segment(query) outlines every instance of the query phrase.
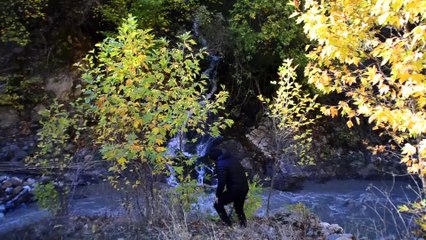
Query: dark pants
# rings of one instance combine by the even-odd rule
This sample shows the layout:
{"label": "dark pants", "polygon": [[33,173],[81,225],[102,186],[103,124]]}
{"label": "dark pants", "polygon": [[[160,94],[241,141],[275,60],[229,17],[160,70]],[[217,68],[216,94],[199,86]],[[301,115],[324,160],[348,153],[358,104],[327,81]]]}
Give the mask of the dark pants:
{"label": "dark pants", "polygon": [[231,225],[231,223],[228,215],[225,210],[224,206],[232,202],[234,203],[234,208],[237,215],[240,221],[240,224],[244,226],[246,225],[246,220],[244,212],[244,204],[248,191],[238,192],[228,191],[224,191],[219,197],[217,202],[215,202],[214,207],[218,213],[220,217],[226,224]]}

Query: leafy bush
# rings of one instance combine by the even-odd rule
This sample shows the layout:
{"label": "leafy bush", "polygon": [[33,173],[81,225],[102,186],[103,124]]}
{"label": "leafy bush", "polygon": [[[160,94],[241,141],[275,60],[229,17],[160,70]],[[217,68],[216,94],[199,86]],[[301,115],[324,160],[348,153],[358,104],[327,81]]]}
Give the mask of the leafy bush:
{"label": "leafy bush", "polygon": [[[72,181],[77,178],[70,179],[73,173],[77,174],[84,169],[84,163],[78,162],[74,155],[81,146],[87,147],[86,137],[83,133],[90,135],[86,126],[86,122],[83,118],[84,114],[80,108],[74,106],[73,111],[68,111],[64,105],[54,101],[49,109],[45,109],[40,113],[42,117],[40,122],[41,126],[37,133],[38,139],[37,149],[33,156],[26,158],[26,165],[40,169],[42,174],[51,177],[55,185],[55,189],[50,185],[41,186],[39,188],[57,192],[52,197],[58,198],[59,210],[55,204],[54,200],[51,207],[57,215],[67,214],[68,210],[69,193],[71,189]],[[40,198],[43,206],[47,207],[44,203],[49,202],[42,197],[47,197],[42,194]]]}
{"label": "leafy bush", "polygon": [[402,212],[410,214],[414,216],[415,216],[415,221],[419,228],[415,230],[414,234],[419,237],[424,237],[426,234],[426,199],[421,199],[420,201],[411,203],[408,205],[404,205],[399,207],[399,211]]}
{"label": "leafy bush", "polygon": [[47,209],[53,213],[56,214],[60,211],[61,207],[60,203],[59,202],[59,195],[55,188],[53,182],[48,182],[50,183],[42,184],[36,184],[35,191],[35,198],[36,196],[38,206],[42,209]]}
{"label": "leafy bush", "polygon": [[179,204],[183,211],[184,212],[188,212],[192,209],[191,208],[192,205],[197,203],[198,201],[198,197],[203,193],[203,189],[201,187],[197,186],[197,182],[196,180],[192,180],[190,181],[184,182],[178,186],[175,190],[175,197],[176,197],[175,201],[177,200]]}
{"label": "leafy bush", "polygon": [[249,182],[249,191],[248,193],[246,202],[244,206],[245,208],[245,212],[246,216],[249,220],[253,218],[255,213],[262,205],[262,197],[261,193],[263,192],[263,189],[260,182],[260,178],[256,175],[257,176],[254,176],[253,180]]}
{"label": "leafy bush", "polygon": [[16,43],[20,45],[26,45],[30,40],[29,25],[35,20],[44,18],[45,16],[44,10],[47,5],[47,0],[2,0],[0,3],[0,16],[3,16],[0,20],[0,42],[11,42]]}
{"label": "leafy bush", "polygon": [[42,91],[41,87],[43,82],[41,78],[37,77],[27,77],[23,75],[19,74],[8,74],[6,75],[0,76],[0,85],[5,89],[2,91],[0,91],[0,105],[8,105],[12,106],[17,109],[22,110],[26,105],[39,103],[46,98],[46,94]]}

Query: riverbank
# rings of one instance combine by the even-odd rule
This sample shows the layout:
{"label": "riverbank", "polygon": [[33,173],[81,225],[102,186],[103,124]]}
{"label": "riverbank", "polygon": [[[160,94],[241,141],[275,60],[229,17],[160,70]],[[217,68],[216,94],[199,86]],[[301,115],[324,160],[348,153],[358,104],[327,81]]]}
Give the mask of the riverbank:
{"label": "riverbank", "polygon": [[[249,229],[256,227],[262,228],[268,226],[274,228],[275,233],[284,230],[275,226],[274,217],[284,213],[285,217],[281,217],[283,227],[287,228],[297,226],[299,235],[302,227],[304,234],[321,234],[320,219],[325,222],[339,224],[332,226],[332,234],[351,233],[359,239],[375,239],[379,236],[403,236],[405,228],[397,228],[392,224],[397,223],[399,227],[408,227],[412,224],[410,219],[399,219],[396,210],[391,208],[391,203],[397,206],[407,200],[412,200],[416,197],[407,186],[412,186],[409,182],[404,181],[333,180],[325,183],[305,182],[303,190],[293,192],[271,191],[271,219],[265,216],[268,192],[266,188],[262,196],[263,200],[262,206],[257,212]],[[134,218],[128,216],[121,204],[124,196],[115,190],[106,182],[82,186],[78,188],[71,206],[70,216],[67,221],[55,218],[44,210],[39,210],[34,203],[19,208],[6,214],[0,223],[0,236],[6,237],[15,232],[43,232],[44,236],[50,231],[54,234],[59,226],[71,224],[60,234],[64,234],[78,225],[86,226],[96,225],[97,230],[95,235],[87,235],[93,236],[110,232],[116,232],[111,229],[123,222],[124,225],[135,224]],[[198,200],[197,205],[191,213],[191,219],[177,223],[160,223],[145,231],[153,231],[159,234],[169,231],[171,227],[188,228],[193,229],[194,225],[199,227],[195,235],[205,236],[200,232],[218,232],[222,228],[218,222],[211,204],[214,200],[214,193],[208,193]],[[314,220],[303,220],[301,215],[312,214]],[[237,230],[223,233],[230,238],[232,234],[240,235]],[[385,216],[397,222],[384,222],[380,218]],[[98,222],[110,222],[112,226],[106,225],[98,226]],[[44,230],[34,230],[43,222]],[[260,231],[252,236],[265,237]],[[87,227],[75,231],[87,232]],[[330,227],[330,224],[322,223],[322,227]],[[377,215],[387,209],[386,215]],[[310,224],[318,227],[307,227]]]}
{"label": "riverbank", "polygon": [[[163,203],[158,204],[164,209],[163,216],[159,216],[150,224],[146,224],[133,213],[130,213],[124,209],[122,204],[125,196],[111,187],[106,181],[100,183],[78,187],[71,203],[69,216],[59,218],[54,216],[45,210],[40,210],[35,203],[23,205],[14,210],[7,213],[0,221],[0,239],[121,239],[202,239],[206,238],[211,239],[316,239],[320,237],[329,238],[327,237],[334,234],[351,237],[351,235],[343,235],[343,228],[335,224],[324,223],[312,212],[304,208],[282,208],[273,209],[274,213],[269,217],[262,216],[262,208],[249,222],[249,226],[243,229],[236,225],[233,229],[222,226],[211,204],[214,200],[214,195],[210,188],[205,188],[208,192],[202,196],[189,212],[174,210]],[[261,206],[266,206],[265,201]]]}
{"label": "riverbank", "polygon": [[281,211],[268,218],[264,217],[256,217],[248,221],[248,225],[245,229],[235,224],[232,228],[223,225],[217,218],[212,218],[206,215],[192,215],[183,218],[177,217],[176,212],[169,212],[169,215],[148,225],[142,225],[140,222],[125,215],[121,216],[69,216],[61,218],[52,217],[37,222],[17,231],[11,231],[0,236],[1,239],[24,239],[28,240],[43,239],[201,239],[239,239],[244,240],[267,239],[337,239],[344,240],[355,239],[352,234],[344,234],[342,228],[336,224],[331,224],[320,222],[318,217],[311,213],[298,210],[291,211]]}

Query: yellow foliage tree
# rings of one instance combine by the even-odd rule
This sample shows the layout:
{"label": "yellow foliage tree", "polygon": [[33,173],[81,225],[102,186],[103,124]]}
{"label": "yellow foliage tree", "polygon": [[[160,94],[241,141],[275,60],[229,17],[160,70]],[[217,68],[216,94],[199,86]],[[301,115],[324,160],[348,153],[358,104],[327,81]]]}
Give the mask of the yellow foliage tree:
{"label": "yellow foliage tree", "polygon": [[[199,63],[205,53],[204,51],[195,51],[191,48],[196,44],[190,37],[189,33],[179,36],[179,41],[176,46],[171,45],[165,38],[158,39],[148,30],[143,30],[138,28],[137,20],[130,15],[118,29],[118,36],[106,38],[103,42],[96,45],[97,49],[88,54],[84,60],[79,66],[83,72],[82,77],[85,83],[84,90],[84,100],[87,105],[87,110],[97,122],[94,128],[96,139],[103,157],[111,163],[110,171],[116,175],[110,177],[110,181],[115,187],[119,187],[122,182],[133,188],[142,188],[146,207],[144,215],[148,220],[152,215],[154,199],[157,195],[154,189],[154,175],[165,173],[167,164],[173,164],[166,154],[168,140],[177,134],[192,131],[202,134],[210,134],[216,137],[221,130],[232,124],[232,120],[221,117],[210,123],[207,120],[210,112],[216,113],[223,108],[229,93],[220,90],[212,99],[207,99],[206,95],[208,88],[206,77],[201,75],[201,69]],[[183,165],[191,165],[195,159],[184,159],[174,167],[176,172],[182,178]]]}
{"label": "yellow foliage tree", "polygon": [[423,191],[426,192],[426,80],[425,76],[426,57],[425,53],[426,43],[426,1],[420,0],[365,0],[321,1],[307,0],[296,14],[299,23],[303,23],[305,32],[310,39],[316,43],[314,47],[310,47],[309,57],[310,62],[306,69],[306,74],[309,78],[309,82],[314,83],[318,89],[326,93],[345,93],[346,99],[335,106],[322,107],[322,112],[333,117],[339,113],[348,118],[347,126],[351,127],[354,121],[359,122],[360,117],[364,117],[378,129],[392,137],[394,143],[401,151],[401,162],[407,164],[409,172],[419,175],[423,182]]}

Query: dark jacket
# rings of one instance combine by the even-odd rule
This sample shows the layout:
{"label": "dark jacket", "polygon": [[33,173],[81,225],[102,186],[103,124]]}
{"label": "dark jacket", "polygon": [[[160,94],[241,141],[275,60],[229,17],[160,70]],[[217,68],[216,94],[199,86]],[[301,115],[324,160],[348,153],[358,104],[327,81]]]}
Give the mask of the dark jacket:
{"label": "dark jacket", "polygon": [[237,193],[245,193],[249,190],[247,178],[243,167],[239,161],[239,160],[233,157],[225,151],[221,156],[219,156],[217,161],[216,168],[218,183],[216,192],[216,196],[219,197],[226,187],[226,190]]}

